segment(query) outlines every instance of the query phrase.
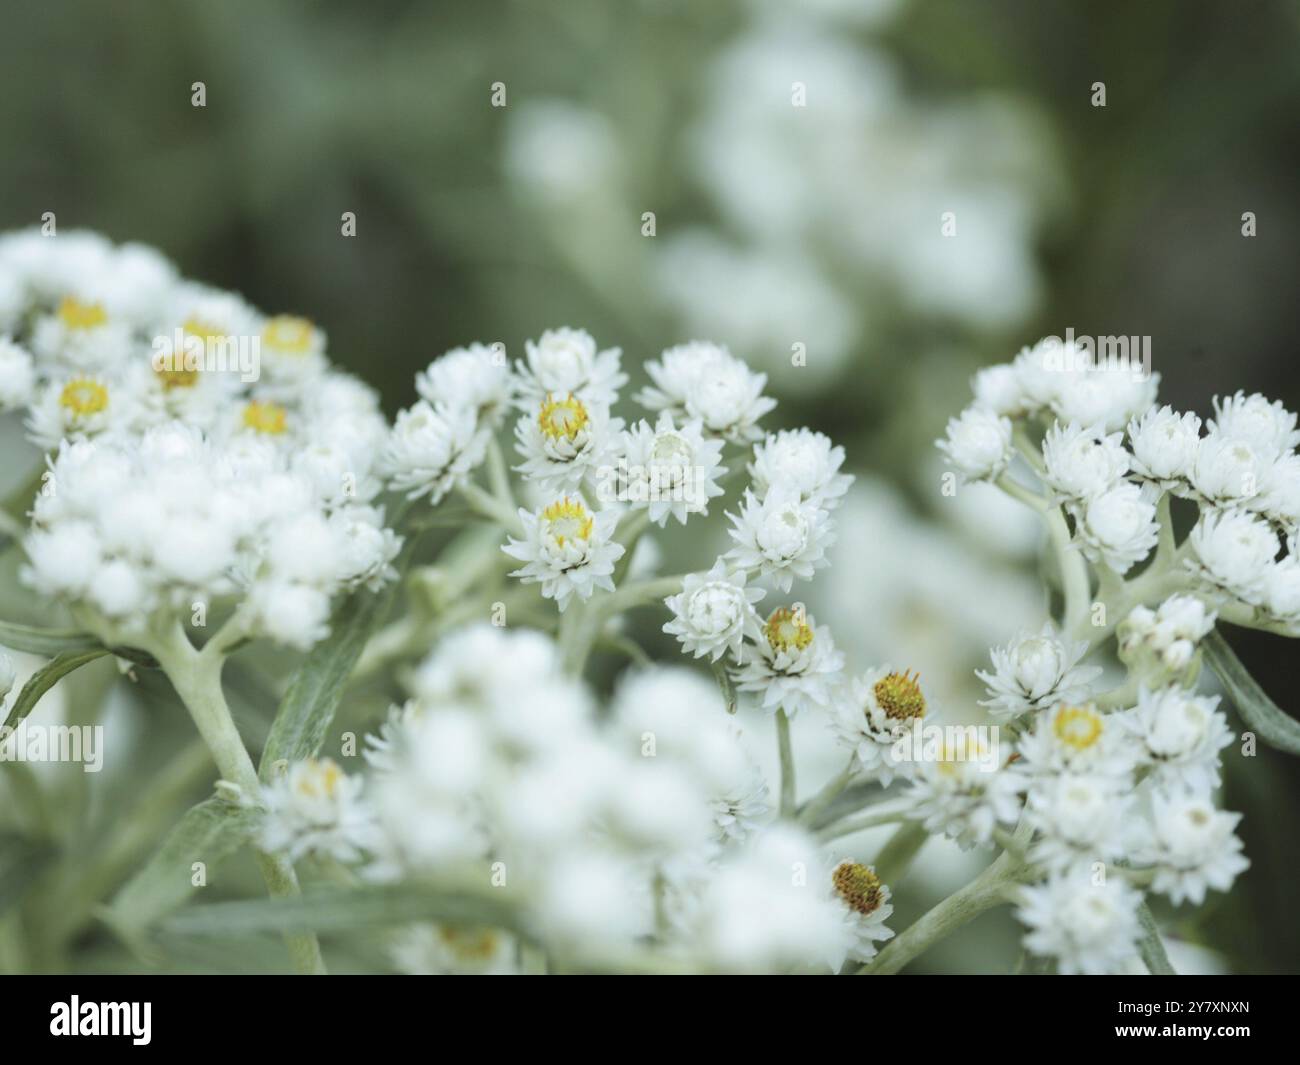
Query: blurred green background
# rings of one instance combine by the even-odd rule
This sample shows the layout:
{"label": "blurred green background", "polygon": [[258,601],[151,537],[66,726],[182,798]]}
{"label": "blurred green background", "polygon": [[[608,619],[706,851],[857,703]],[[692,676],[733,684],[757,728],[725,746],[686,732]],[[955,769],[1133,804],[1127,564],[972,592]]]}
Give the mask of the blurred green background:
{"label": "blurred green background", "polygon": [[[390,412],[412,401],[412,375],[443,350],[472,340],[503,341],[512,352],[549,325],[585,326],[605,345],[619,345],[636,384],[641,361],[694,334],[719,340],[767,372],[781,404],[771,424],[811,424],[842,442],[867,494],[840,528],[869,614],[884,570],[926,567],[892,556],[882,538],[917,543],[1030,571],[1021,533],[1000,522],[966,525],[944,511],[931,441],[967,399],[970,373],[1049,333],[1149,335],[1165,401],[1209,415],[1210,396],[1245,388],[1300,406],[1294,339],[1300,209],[1295,183],[1300,156],[1300,6],[1285,1],[729,0],[390,2],[57,2],[4,4],[0,52],[0,230],[31,226],[52,210],[62,230],[85,227],[158,246],[188,275],[239,291],[265,310],[308,314],[329,332],[333,357],[379,388]],[[1300,968],[1300,933],[1288,882],[1300,862],[1300,780],[1294,763],[1267,751],[1253,761],[1230,757],[1225,805],[1242,811],[1250,874],[1177,931],[1244,972]],[[1293,644],[1232,631],[1232,641],[1281,704],[1295,713]],[[1006,634],[973,619],[962,645],[942,629],[962,677]],[[987,932],[971,931],[930,962],[964,972],[985,969]],[[934,595],[906,585],[907,624],[936,627]],[[899,654],[901,624],[863,634],[864,654]],[[957,217],[956,239],[939,238],[945,211]],[[339,234],[344,211],[356,213],[357,236]],[[1256,214],[1257,236],[1241,235],[1245,211]],[[791,106],[793,82],[806,87],[806,107]],[[1094,82],[1105,82],[1106,107],[1092,106]],[[206,107],[191,106],[196,81],[206,85]],[[492,107],[493,83],[504,84],[506,107]],[[791,365],[793,345],[805,345],[807,366]],[[655,235],[642,235],[645,211],[655,213]],[[930,532],[899,536],[899,521]]]}

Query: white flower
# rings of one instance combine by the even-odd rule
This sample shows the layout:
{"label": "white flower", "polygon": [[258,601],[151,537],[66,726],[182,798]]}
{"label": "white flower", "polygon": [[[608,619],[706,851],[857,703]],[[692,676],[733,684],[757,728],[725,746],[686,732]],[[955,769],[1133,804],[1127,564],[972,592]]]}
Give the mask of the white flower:
{"label": "white flower", "polygon": [[990,650],[993,673],[977,671],[976,675],[986,684],[990,698],[981,702],[997,720],[1009,720],[1031,711],[1038,711],[1060,702],[1076,702],[1086,697],[1092,681],[1103,672],[1100,667],[1079,665],[1090,648],[1086,642],[1067,643],[1048,622],[1037,635],[1020,634],[1005,647]]}
{"label": "white flower", "polygon": [[103,303],[97,300],[83,300],[71,295],[64,295],[56,311],[37,320],[31,335],[31,351],[39,360],[58,364],[68,370],[100,373],[125,362],[132,348],[133,340],[129,323],[109,314]]}
{"label": "white flower", "polygon": [[307,855],[332,858],[341,862],[355,862],[373,842],[374,825],[371,813],[361,798],[362,782],[359,777],[348,777],[333,760],[309,758],[292,764],[284,774],[261,790],[266,813],[261,830],[261,847],[272,853],[284,853],[293,862]]}
{"label": "white flower", "polygon": [[832,705],[835,685],[843,668],[843,656],[835,647],[829,630],[817,628],[813,618],[799,607],[775,609],[766,621],[758,638],[753,641],[756,653],[747,652],[742,665],[733,671],[739,690],[761,694],[760,706],[772,712],[783,708],[790,717],[805,708],[827,709]]}
{"label": "white flower", "polygon": [[1118,631],[1120,656],[1130,669],[1150,680],[1162,683],[1178,676],[1191,665],[1199,641],[1213,629],[1217,617],[1198,597],[1186,595],[1175,595],[1170,597],[1155,611],[1143,606],[1136,607],[1120,625]]}
{"label": "white flower", "polygon": [[1148,410],[1156,399],[1159,375],[1124,366],[1108,367],[1098,366],[1070,376],[1067,384],[1057,390],[1051,402],[1052,410],[1061,421],[1097,426],[1105,431],[1121,431],[1132,418]]}
{"label": "white flower", "polygon": [[1241,390],[1229,397],[1214,397],[1215,418],[1210,422],[1210,428],[1225,437],[1246,442],[1264,461],[1271,461],[1294,449],[1300,442],[1300,432],[1297,428],[1297,416],[1287,410],[1279,400],[1271,402],[1258,392],[1247,397]]}
{"label": "white flower", "polygon": [[[875,942],[890,939],[894,933],[883,924],[893,913],[890,889],[881,881],[874,868],[851,860],[845,860],[837,864],[831,874],[832,891],[836,899],[844,908],[845,918],[852,937],[847,956],[858,962],[869,962],[879,952]],[[833,969],[838,972],[839,966],[834,964]]]}
{"label": "white flower", "polygon": [[1218,696],[1198,696],[1177,686],[1170,686],[1154,692],[1141,688],[1137,705],[1118,720],[1134,739],[1140,756],[1157,788],[1166,792],[1207,793],[1219,784],[1219,751],[1232,742],[1232,733],[1222,712],[1217,710]]}
{"label": "white flower", "polygon": [[586,849],[575,849],[558,856],[549,864],[531,907],[536,926],[546,939],[579,950],[586,946],[606,947],[626,943],[651,931],[653,914],[648,887],[628,862],[613,855]]}
{"label": "white flower", "polygon": [[560,498],[534,512],[518,510],[524,531],[523,540],[510,539],[502,551],[526,564],[511,574],[526,583],[541,583],[543,597],[554,599],[562,612],[575,594],[581,599],[588,599],[596,588],[613,591],[614,563],[625,553],[625,548],[611,539],[619,518],[613,510],[590,511],[580,494]]}
{"label": "white flower", "polygon": [[561,397],[548,394],[536,409],[520,417],[515,425],[516,449],[525,461],[515,469],[536,484],[541,494],[552,495],[578,490],[586,480],[608,468],[614,445],[614,436],[622,427],[621,419],[611,419],[603,406],[585,403],[572,394]]}
{"label": "white flower", "polygon": [[617,468],[611,469],[613,483],[604,485],[603,492],[635,507],[646,506],[652,522],[664,527],[670,515],[684,525],[689,514],[708,514],[708,500],[725,494],[716,480],[727,471],[720,464],[722,441],[704,438],[701,421],[691,420],[678,427],[671,412],[663,411],[653,429],[644,419],[626,431],[621,442]]}
{"label": "white flower", "polygon": [[325,332],[308,319],[292,315],[276,315],[263,322],[260,334],[260,351],[264,357],[262,364],[271,380],[293,388],[300,387],[306,379],[322,374],[329,365],[325,355],[326,341]]}
{"label": "white flower", "polygon": [[98,577],[102,566],[102,550],[100,541],[90,523],[83,521],[61,521],[48,530],[34,530],[24,544],[29,563],[24,572],[25,580],[43,595],[83,596]]}
{"label": "white flower", "polygon": [[957,737],[944,735],[934,751],[912,752],[916,768],[908,798],[914,802],[909,816],[922,822],[931,833],[941,832],[965,849],[988,842],[998,824],[1013,824],[1020,815],[1020,777],[1000,767],[1007,759],[998,748],[996,737],[990,745],[971,728]]}
{"label": "white flower", "polygon": [[1300,623],[1300,559],[1292,555],[1272,565],[1264,581],[1264,604],[1272,616],[1288,624]]}
{"label": "white flower", "polygon": [[312,585],[288,579],[275,578],[257,582],[250,590],[248,600],[251,615],[259,629],[277,642],[306,650],[329,633],[330,597],[326,592]]}
{"label": "white flower", "polygon": [[1062,873],[1072,870],[1085,870],[1096,862],[1106,863],[1123,853],[1126,797],[1115,777],[1070,773],[1038,780],[1028,793],[1025,819],[1041,835],[1028,853],[1031,860],[1041,864],[1051,873]]}
{"label": "white flower", "polygon": [[504,415],[512,397],[514,382],[504,355],[501,351],[480,343],[453,349],[431,362],[427,368],[416,375],[416,389],[420,396],[431,404],[457,410],[471,410],[479,428],[495,429]]}
{"label": "white flower", "polygon": [[1259,495],[1269,474],[1272,459],[1259,456],[1245,439],[1231,437],[1219,431],[1212,431],[1200,442],[1191,476],[1191,483],[1202,498],[1214,506],[1231,506],[1245,503]]}
{"label": "white flower", "polygon": [[936,441],[936,445],[948,458],[967,481],[991,480],[996,478],[1007,468],[1012,456],[1012,428],[1010,420],[984,408],[972,406],[963,411],[960,416],[948,420],[945,440]]}
{"label": "white flower", "polygon": [[1225,892],[1229,890],[1237,875],[1249,867],[1249,861],[1241,854],[1242,844],[1234,831],[1242,815],[1217,810],[1206,797],[1189,795],[1173,797],[1158,795],[1153,800],[1150,843],[1136,855],[1137,862],[1157,866],[1151,889],[1166,895],[1176,904],[1186,901],[1201,905],[1209,888]]}
{"label": "white flower", "polygon": [[1268,577],[1280,546],[1277,536],[1266,522],[1246,512],[1235,510],[1204,510],[1188,539],[1192,555],[1184,564],[1204,582],[1246,602],[1256,604],[1263,602]]}
{"label": "white flower", "polygon": [[519,972],[517,962],[518,944],[514,937],[499,929],[442,925],[415,925],[401,931],[390,952],[394,964],[400,972],[410,975],[509,975]]}
{"label": "white flower", "polygon": [[1070,387],[1087,370],[1088,354],[1072,343],[1066,346],[1059,337],[1046,337],[1031,347],[1023,348],[1013,361],[1012,366],[1024,398],[1025,412],[1032,413],[1052,405],[1061,391]]}
{"label": "white flower", "polygon": [[28,415],[26,426],[30,439],[45,450],[55,448],[62,438],[74,439],[93,436],[111,429],[124,429],[130,426],[135,413],[135,406],[124,388],[97,377],[82,376],[52,380],[39,388]]}
{"label": "white flower", "polygon": [[733,356],[725,347],[707,342],[693,341],[664,351],[659,360],[649,360],[644,367],[654,383],[637,395],[638,402],[652,410],[667,410],[681,417],[700,420],[708,433],[732,441],[757,440],[761,435],[757,421],[776,406],[775,401],[762,395],[767,375],[752,372],[743,361]]}
{"label": "white flower", "polygon": [[1037,715],[1030,730],[1019,739],[1018,747],[1019,759],[1013,769],[1035,781],[1064,772],[1084,773],[1127,781],[1136,759],[1129,749],[1129,735],[1116,719],[1100,713],[1093,704],[1076,705],[1063,704]]}
{"label": "white flower", "polygon": [[1076,533],[1081,543],[1081,550],[1090,561],[1103,563],[1122,576],[1133,566],[1146,558],[1158,540],[1159,525],[1156,519],[1156,508],[1142,488],[1132,483],[1124,482],[1087,502],[1078,520]]}
{"label": "white flower", "polygon": [[1057,422],[1047,431],[1043,444],[1043,457],[1046,470],[1043,480],[1059,499],[1070,501],[1086,501],[1106,493],[1121,481],[1129,466],[1129,455],[1123,446],[1123,434],[1118,432],[1107,435],[1099,426],[1083,427],[1074,422],[1064,426]]}
{"label": "white flower", "polygon": [[853,751],[858,767],[869,777],[887,786],[898,776],[909,776],[914,766],[913,761],[896,759],[895,747],[901,732],[910,729],[925,717],[926,704],[916,675],[895,672],[887,665],[851,679],[835,700],[832,708],[831,725],[840,743]]}
{"label": "white flower", "polygon": [[1167,405],[1158,408],[1154,407],[1129,422],[1128,433],[1133,452],[1131,466],[1134,472],[1167,487],[1189,478],[1196,460],[1200,437],[1201,418],[1192,412],[1180,414]]}
{"label": "white flower", "polygon": [[838,506],[853,480],[851,476],[839,472],[845,457],[843,447],[834,446],[824,434],[803,428],[770,434],[754,446],[754,457],[748,468],[754,493],[762,499],[773,486],[797,491],[801,501],[814,503],[829,511]]}
{"label": "white flower", "polygon": [[409,409],[399,412],[380,459],[379,468],[388,478],[394,490],[407,492],[409,499],[429,494],[431,504],[436,505],[482,461],[487,443],[486,435],[477,433],[474,412],[468,409],[436,409],[424,401],[419,401]]}
{"label": "white flower", "polygon": [[771,577],[778,588],[788,592],[795,578],[810,580],[816,569],[827,566],[826,549],[835,542],[830,516],[813,502],[801,502],[797,492],[773,489],[761,500],[747,489],[739,514],[727,514],[733,525],[729,532],[735,546],[724,556],[740,568]]}
{"label": "white flower", "polygon": [[1067,876],[1054,876],[1041,885],[1022,888],[1017,916],[1029,929],[1024,941],[1026,948],[1037,955],[1056,959],[1059,973],[1067,975],[1098,975],[1116,972],[1136,953],[1136,943],[1140,933],[1137,911],[1142,897],[1119,876],[1111,876],[1096,884],[1090,876],[1075,873]]}
{"label": "white flower", "polygon": [[716,662],[726,651],[738,658],[745,637],[759,638],[759,621],[753,605],[765,595],[764,589],[748,587],[744,570],[729,572],[725,561],[719,558],[707,574],[689,574],[684,578],[682,591],[665,599],[665,603],[675,616],[663,626],[663,631],[678,638],[684,650],[698,658],[707,655]]}
{"label": "white flower", "polygon": [[1007,363],[983,368],[976,373],[971,382],[975,406],[989,410],[998,415],[1016,418],[1033,409],[1036,405],[1025,393],[1020,374],[1014,365]]}
{"label": "white flower", "polygon": [[7,336],[0,336],[0,411],[9,411],[25,406],[31,401],[36,381],[35,369],[31,355]]}
{"label": "white flower", "polygon": [[594,337],[582,330],[563,327],[545,331],[538,340],[525,342],[526,362],[516,361],[520,400],[527,409],[539,403],[549,394],[560,396],[574,395],[585,403],[610,407],[616,402],[618,390],[628,379],[620,370],[621,351],[616,348],[598,351]]}

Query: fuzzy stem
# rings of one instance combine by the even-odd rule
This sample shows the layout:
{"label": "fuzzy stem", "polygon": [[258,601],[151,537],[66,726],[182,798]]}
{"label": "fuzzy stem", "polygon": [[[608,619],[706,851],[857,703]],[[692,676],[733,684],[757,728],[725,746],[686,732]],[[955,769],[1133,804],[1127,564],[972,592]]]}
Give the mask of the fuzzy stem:
{"label": "fuzzy stem", "polygon": [[780,815],[783,819],[792,817],[795,810],[795,798],[796,788],[794,762],[790,734],[789,719],[784,708],[778,708],[776,716],[776,728],[781,775],[780,798]]}
{"label": "fuzzy stem", "polygon": [[877,803],[863,810],[834,822],[820,830],[817,835],[819,840],[827,841],[853,834],[871,828],[904,820],[914,805],[913,801],[905,796]]}

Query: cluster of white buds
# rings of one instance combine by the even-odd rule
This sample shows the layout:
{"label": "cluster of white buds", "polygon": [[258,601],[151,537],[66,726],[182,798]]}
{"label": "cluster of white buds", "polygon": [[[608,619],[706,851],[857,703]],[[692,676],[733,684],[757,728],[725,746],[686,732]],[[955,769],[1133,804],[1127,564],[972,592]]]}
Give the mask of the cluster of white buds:
{"label": "cluster of white buds", "polygon": [[0,406],[24,412],[29,439],[49,455],[32,510],[24,577],[35,590],[65,602],[83,626],[113,642],[142,645],[176,619],[205,626],[209,611],[233,610],[242,636],[262,635],[295,647],[308,648],[327,632],[332,602],[340,591],[390,580],[401,540],[386,526],[376,462],[389,429],[371,389],[328,365],[323,332],[304,318],[263,315],[236,295],[184,280],[159,253],[135,245],[116,247],[94,234],[76,233],[48,238],[33,230],[0,238],[0,289],[10,295],[0,330]]}

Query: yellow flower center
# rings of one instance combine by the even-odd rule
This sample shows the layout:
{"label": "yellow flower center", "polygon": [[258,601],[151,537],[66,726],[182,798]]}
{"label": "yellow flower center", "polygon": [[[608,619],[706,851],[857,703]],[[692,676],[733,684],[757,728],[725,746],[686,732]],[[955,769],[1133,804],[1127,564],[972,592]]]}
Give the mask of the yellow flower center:
{"label": "yellow flower center", "polygon": [[340,783],[344,778],[343,771],[332,759],[307,759],[308,772],[298,779],[297,788],[300,793],[312,798],[322,796],[333,798]]}
{"label": "yellow flower center", "polygon": [[224,328],[214,323],[191,316],[181,325],[184,333],[197,337],[206,343],[223,339],[226,333]]}
{"label": "yellow flower center", "polygon": [[556,399],[549,392],[542,404],[538,417],[539,426],[546,437],[553,440],[565,439],[572,441],[588,423],[589,419],[588,413],[581,401],[571,394],[562,399]]}
{"label": "yellow flower center", "polygon": [[459,928],[441,925],[439,932],[444,944],[460,959],[467,962],[486,962],[497,952],[500,941],[500,935],[495,929]]}
{"label": "yellow flower center", "polygon": [[107,314],[102,302],[82,302],[71,296],[65,296],[60,303],[58,314],[64,325],[70,329],[87,330],[102,326],[107,320]]}
{"label": "yellow flower center", "polygon": [[198,383],[200,370],[196,367],[186,368],[183,357],[177,357],[169,362],[154,366],[154,371],[165,390],[169,391],[179,388],[192,388]]}
{"label": "yellow flower center", "polygon": [[869,915],[878,909],[883,900],[883,883],[871,868],[855,862],[845,861],[837,866],[832,875],[832,880],[835,891],[852,910],[864,916]]}
{"label": "yellow flower center", "polygon": [[1086,750],[1095,744],[1103,731],[1103,721],[1101,715],[1091,707],[1063,706],[1057,713],[1053,722],[1053,729],[1056,737],[1059,742],[1078,751]]}
{"label": "yellow flower center", "polygon": [[764,627],[765,635],[770,646],[776,651],[804,650],[812,641],[815,634],[807,621],[805,612],[802,608],[779,607],[771,614]]}
{"label": "yellow flower center", "polygon": [[260,433],[271,435],[279,435],[286,431],[286,409],[272,402],[251,401],[246,406],[243,413],[243,425],[247,428]]}
{"label": "yellow flower center", "polygon": [[891,672],[875,684],[873,689],[876,700],[889,719],[900,720],[922,717],[925,712],[926,705],[924,697],[919,686],[919,674]]}
{"label": "yellow flower center", "polygon": [[550,534],[554,537],[558,545],[563,547],[567,539],[589,541],[593,529],[594,519],[580,500],[565,497],[545,507],[542,513],[542,517]]}
{"label": "yellow flower center", "polygon": [[298,316],[280,315],[270,319],[263,328],[262,338],[269,346],[283,353],[299,355],[307,353],[314,333],[314,326],[310,320]]}
{"label": "yellow flower center", "polygon": [[74,418],[81,418],[102,412],[107,408],[109,399],[107,387],[94,379],[86,378],[78,378],[68,382],[61,391],[59,402],[62,407],[69,411]]}

